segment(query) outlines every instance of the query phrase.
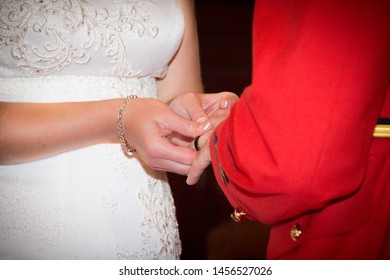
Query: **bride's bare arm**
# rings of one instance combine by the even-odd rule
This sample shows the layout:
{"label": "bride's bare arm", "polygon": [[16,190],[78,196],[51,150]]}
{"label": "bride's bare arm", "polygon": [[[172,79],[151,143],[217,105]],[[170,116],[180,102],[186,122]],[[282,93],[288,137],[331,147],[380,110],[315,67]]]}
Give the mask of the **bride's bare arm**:
{"label": "bride's bare arm", "polygon": [[[119,142],[117,118],[117,113],[124,99],[114,99],[102,101],[44,104],[32,103],[14,103],[0,102],[0,164],[8,164],[35,160],[104,141]],[[186,175],[195,155],[190,149],[175,146],[167,140],[166,136],[173,132],[185,135],[189,137],[194,137],[204,132],[209,127],[205,124],[199,125],[178,116],[164,103],[155,99],[140,98],[131,100],[124,112],[123,124],[127,139],[136,149],[147,165],[155,169],[173,172]]]}
{"label": "bride's bare arm", "polygon": [[72,150],[99,141],[116,138],[116,114],[121,102],[120,98],[106,101],[80,102],[68,103],[18,103],[0,102],[0,163],[16,163],[34,160],[54,155],[66,151]]}

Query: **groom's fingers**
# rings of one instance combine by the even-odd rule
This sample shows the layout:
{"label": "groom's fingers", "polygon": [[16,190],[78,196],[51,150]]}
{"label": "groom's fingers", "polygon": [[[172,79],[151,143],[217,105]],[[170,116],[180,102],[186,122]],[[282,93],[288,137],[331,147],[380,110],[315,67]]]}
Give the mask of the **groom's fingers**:
{"label": "groom's fingers", "polygon": [[210,154],[209,145],[206,143],[199,153],[197,155],[192,164],[188,173],[186,182],[188,185],[192,185],[196,184],[199,180],[200,176],[202,175],[204,171],[209,165],[211,161],[210,158]]}
{"label": "groom's fingers", "polygon": [[201,150],[204,145],[207,145],[210,136],[212,132],[212,130],[206,132],[200,136],[196,137],[198,139],[194,139],[189,145],[189,149],[190,148],[195,151],[197,150],[195,146],[196,146]]}

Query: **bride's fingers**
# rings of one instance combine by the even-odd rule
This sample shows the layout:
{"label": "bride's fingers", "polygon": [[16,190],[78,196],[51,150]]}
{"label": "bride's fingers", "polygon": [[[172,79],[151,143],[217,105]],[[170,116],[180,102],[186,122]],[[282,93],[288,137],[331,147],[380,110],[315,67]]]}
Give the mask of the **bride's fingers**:
{"label": "bride's fingers", "polygon": [[155,164],[152,168],[155,170],[169,172],[181,175],[187,175],[190,169],[190,165],[188,164],[178,163],[178,162],[167,159],[162,158],[160,159],[156,159]]}
{"label": "bride's fingers", "polygon": [[174,110],[176,112],[183,117],[187,118],[199,123],[204,122],[209,118],[206,112],[203,108],[201,100],[199,95],[195,93],[188,93],[183,95],[182,95],[172,101],[170,105]]}
{"label": "bride's fingers", "polygon": [[201,123],[205,122],[208,118],[207,112],[204,110],[200,99],[198,94],[194,93],[187,93],[185,97],[186,102],[184,106],[191,119],[192,120],[196,122]]}
{"label": "bride's fingers", "polygon": [[167,139],[173,144],[177,146],[186,147],[190,146],[189,145],[193,140],[193,138],[187,137],[174,132],[170,135],[167,136]]}
{"label": "bride's fingers", "polygon": [[221,93],[199,94],[199,98],[202,100],[202,104],[203,108],[209,116],[214,112],[220,109],[230,109],[239,99],[237,95],[231,92],[219,92]]}
{"label": "bride's fingers", "polygon": [[159,124],[161,129],[172,132],[175,132],[184,136],[193,138],[211,129],[212,129],[212,124],[208,121],[201,123],[192,121],[184,118],[180,116],[174,112],[170,111],[171,112],[167,113]]}
{"label": "bride's fingers", "polygon": [[216,111],[212,114],[211,115],[209,120],[213,127],[215,127],[229,116],[230,113],[230,109],[225,109],[227,110],[218,110]]}
{"label": "bride's fingers", "polygon": [[234,104],[239,100],[237,96],[235,95],[231,95],[233,96],[229,96],[224,99],[220,101],[220,109],[231,109]]}

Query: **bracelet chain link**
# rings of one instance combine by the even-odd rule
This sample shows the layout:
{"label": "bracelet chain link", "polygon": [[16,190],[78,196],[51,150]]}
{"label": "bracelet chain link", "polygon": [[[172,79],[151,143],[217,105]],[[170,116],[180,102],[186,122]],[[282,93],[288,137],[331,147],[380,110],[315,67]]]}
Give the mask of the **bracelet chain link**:
{"label": "bracelet chain link", "polygon": [[132,147],[129,147],[129,146],[127,142],[123,125],[123,120],[124,112],[128,103],[133,99],[137,98],[137,96],[135,95],[128,95],[122,103],[118,112],[117,118],[119,139],[123,150],[128,153],[133,153],[137,151]]}

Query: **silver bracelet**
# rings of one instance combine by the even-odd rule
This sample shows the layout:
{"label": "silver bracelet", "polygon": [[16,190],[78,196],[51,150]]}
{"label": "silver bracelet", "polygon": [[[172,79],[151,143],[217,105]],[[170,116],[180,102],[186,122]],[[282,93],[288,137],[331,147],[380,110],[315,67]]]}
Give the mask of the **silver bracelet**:
{"label": "silver bracelet", "polygon": [[137,98],[137,96],[135,95],[128,95],[122,103],[118,112],[117,118],[118,120],[118,133],[121,145],[124,151],[128,153],[133,153],[136,151],[133,147],[129,147],[127,143],[125,134],[123,126],[123,115],[126,107],[129,102],[133,99]]}

